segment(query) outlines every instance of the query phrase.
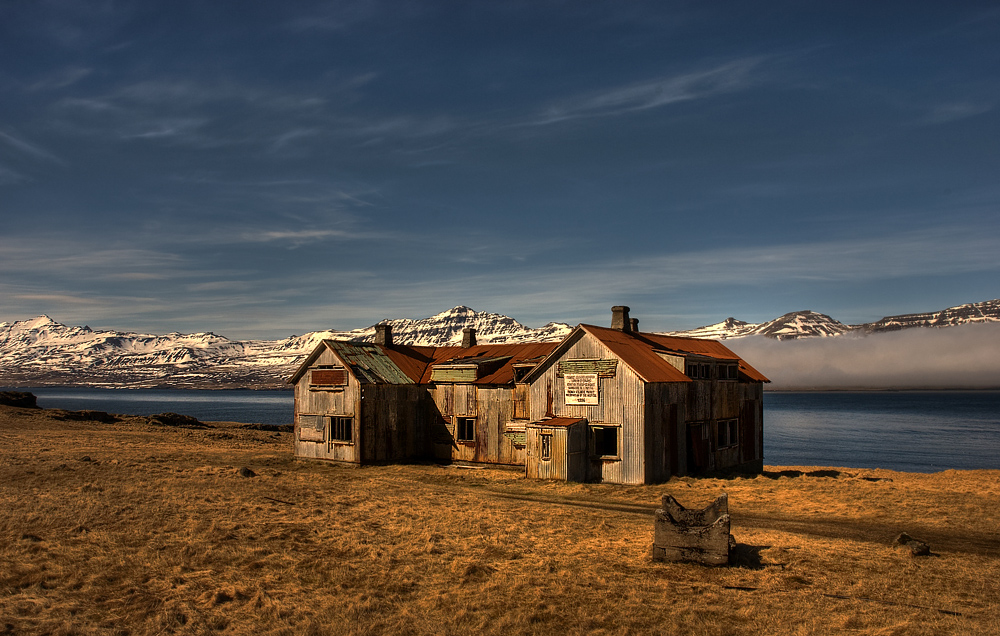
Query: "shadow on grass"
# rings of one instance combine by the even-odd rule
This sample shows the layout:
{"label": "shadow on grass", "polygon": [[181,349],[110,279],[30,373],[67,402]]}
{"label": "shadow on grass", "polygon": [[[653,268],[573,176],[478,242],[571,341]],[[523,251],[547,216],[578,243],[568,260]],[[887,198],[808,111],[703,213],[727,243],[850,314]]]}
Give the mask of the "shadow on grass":
{"label": "shadow on grass", "polygon": [[729,557],[729,563],[730,567],[737,567],[746,569],[757,570],[763,569],[767,566],[763,564],[760,552],[767,549],[771,546],[762,546],[738,543],[730,550]]}
{"label": "shadow on grass", "polygon": [[781,477],[795,477],[808,476],[817,477],[838,478],[842,473],[836,470],[816,470],[807,472],[796,470],[782,470],[780,471],[763,471],[760,475],[772,479],[777,479]]}

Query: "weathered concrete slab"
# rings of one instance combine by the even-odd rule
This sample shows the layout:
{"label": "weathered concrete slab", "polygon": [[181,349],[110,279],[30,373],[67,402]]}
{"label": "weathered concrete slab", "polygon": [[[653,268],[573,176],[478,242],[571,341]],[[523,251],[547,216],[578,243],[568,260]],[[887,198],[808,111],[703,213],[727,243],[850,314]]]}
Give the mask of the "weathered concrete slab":
{"label": "weathered concrete slab", "polygon": [[651,557],[655,561],[675,561],[692,562],[715,566],[728,565],[730,550],[734,543],[730,533],[731,522],[728,512],[728,496],[724,493],[705,508],[700,510],[690,510],[685,508],[670,495],[663,495],[662,508],[656,511],[654,525],[654,540]]}

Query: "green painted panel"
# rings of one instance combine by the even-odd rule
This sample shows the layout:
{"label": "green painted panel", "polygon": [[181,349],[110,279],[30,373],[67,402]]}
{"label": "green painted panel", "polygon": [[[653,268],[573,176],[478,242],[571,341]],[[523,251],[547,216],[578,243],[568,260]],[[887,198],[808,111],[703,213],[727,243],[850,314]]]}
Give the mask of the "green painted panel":
{"label": "green painted panel", "polygon": [[506,432],[502,435],[507,438],[511,440],[513,444],[518,446],[522,446],[526,444],[526,432],[520,431],[514,431],[512,432]]}
{"label": "green painted panel", "polygon": [[469,368],[440,368],[436,367],[432,369],[431,380],[433,382],[471,383],[477,381],[477,370],[475,367]]}
{"label": "green painted panel", "polygon": [[616,375],[618,359],[603,359],[601,360],[571,360],[561,361],[558,363],[557,372],[558,377],[563,377],[565,373],[576,374],[596,374],[600,377],[610,378]]}

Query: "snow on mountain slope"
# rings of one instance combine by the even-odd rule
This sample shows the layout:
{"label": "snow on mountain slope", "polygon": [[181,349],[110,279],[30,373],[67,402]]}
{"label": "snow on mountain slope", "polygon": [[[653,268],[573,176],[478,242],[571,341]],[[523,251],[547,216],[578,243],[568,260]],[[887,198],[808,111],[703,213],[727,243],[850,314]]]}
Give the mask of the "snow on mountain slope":
{"label": "snow on mountain slope", "polygon": [[[274,341],[264,340],[234,341],[212,333],[151,335],[63,325],[44,315],[30,320],[0,323],[0,386],[80,385],[114,387],[237,388],[281,388],[307,354],[324,338],[369,341],[374,339],[375,326],[349,331],[318,331]],[[777,340],[838,336],[845,333],[877,333],[919,327],[936,327],[1000,321],[1000,299],[953,307],[935,312],[886,317],[876,322],[862,325],[846,325],[826,315],[810,311],[792,312],[769,322],[754,324],[730,318],[717,324],[670,334],[719,340],[759,334]],[[439,346],[460,344],[464,327],[475,327],[479,344],[560,341],[572,328],[565,323],[551,323],[539,328],[528,328],[509,317],[459,306],[422,320],[400,319],[383,321],[392,326],[394,341],[401,344]]]}
{"label": "snow on mountain slope", "polygon": [[829,337],[851,332],[868,333],[879,333],[919,327],[944,327],[987,322],[1000,322],[1000,300],[990,300],[977,303],[964,304],[938,311],[885,317],[876,322],[857,325],[846,325],[826,315],[811,311],[791,312],[769,322],[755,324],[729,318],[722,322],[686,331],[669,332],[669,335],[715,339],[721,340],[752,335],[762,335],[781,340],[814,337]]}
{"label": "snow on mountain slope", "polygon": [[[276,341],[257,340],[235,341],[210,333],[156,335],[93,330],[89,328],[62,325],[45,315],[34,319],[0,324],[0,385],[13,386],[48,385],[82,385],[116,387],[149,387],[154,386],[222,388],[226,387],[281,388],[303,359],[323,338],[370,341],[374,338],[374,327],[342,332],[330,330],[313,332]],[[529,328],[506,316],[475,311],[467,307],[456,308],[422,320],[392,320],[394,341],[401,344],[430,345],[460,344],[464,327],[475,327],[480,344],[560,340],[571,328],[567,325],[553,322],[539,329]]]}
{"label": "snow on mountain slope", "polygon": [[732,317],[728,317],[725,321],[711,325],[685,331],[668,332],[667,335],[718,340],[743,336],[760,326],[760,325],[738,320]]}
{"label": "snow on mountain slope", "polygon": [[892,331],[915,327],[940,327],[989,322],[1000,322],[1000,300],[990,300],[984,302],[964,304],[939,311],[895,316],[887,316],[876,322],[857,326],[868,333]]}
{"label": "snow on mountain slope", "polygon": [[807,337],[822,337],[837,336],[852,330],[853,328],[834,319],[827,315],[805,310],[786,314],[776,319],[759,325],[748,331],[745,335],[763,335],[780,340]]}

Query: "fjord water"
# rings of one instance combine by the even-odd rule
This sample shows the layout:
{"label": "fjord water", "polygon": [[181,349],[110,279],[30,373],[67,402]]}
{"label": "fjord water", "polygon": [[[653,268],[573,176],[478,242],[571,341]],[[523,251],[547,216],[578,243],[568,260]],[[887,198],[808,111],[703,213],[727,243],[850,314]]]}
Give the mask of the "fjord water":
{"label": "fjord water", "polygon": [[[765,392],[765,464],[787,466],[823,466],[890,469],[911,472],[932,472],[948,469],[1000,468],[1000,391],[870,391],[866,392]],[[126,389],[122,390],[77,388],[35,388],[30,390],[38,397],[39,407],[73,410],[92,410],[138,415],[172,412],[190,415],[204,421],[231,421],[268,424],[291,424],[293,416],[293,394],[289,391]]]}
{"label": "fjord water", "polygon": [[862,392],[764,392],[765,465],[827,466],[888,469],[910,472],[934,472],[947,469],[1000,469],[1000,391],[866,391]]}
{"label": "fjord water", "polygon": [[18,389],[28,391],[36,395],[38,407],[71,410],[94,410],[112,413],[135,415],[148,415],[171,412],[192,416],[202,421],[227,421],[266,424],[290,424],[293,420],[293,393],[289,391],[213,390],[50,388],[49,388]]}

